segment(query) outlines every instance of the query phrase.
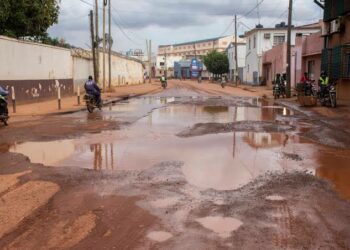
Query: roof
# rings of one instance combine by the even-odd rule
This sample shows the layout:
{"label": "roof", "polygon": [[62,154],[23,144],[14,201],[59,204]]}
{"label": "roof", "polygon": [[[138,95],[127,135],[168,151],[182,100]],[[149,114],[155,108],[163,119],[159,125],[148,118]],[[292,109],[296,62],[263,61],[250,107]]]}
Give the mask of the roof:
{"label": "roof", "polygon": [[[246,37],[258,31],[268,31],[275,30],[287,30],[288,28],[288,26],[284,27],[280,27],[276,28],[277,27],[261,28],[255,28],[251,30],[246,32],[245,34],[240,36],[241,37]],[[317,28],[321,29],[321,27],[319,23],[313,23],[315,24],[311,24],[300,26],[292,27],[292,30],[306,30],[317,29]]]}
{"label": "roof", "polygon": [[222,38],[228,37],[230,36],[223,36],[219,37],[216,37],[207,39],[199,40],[192,41],[181,43],[173,44],[173,46],[178,46],[191,44],[196,43],[201,43],[205,42],[214,41],[218,40]]}
{"label": "roof", "polygon": [[[228,51],[229,48],[230,50],[231,46],[233,47],[235,43],[234,42],[230,42],[226,49],[224,50],[227,51]],[[237,42],[237,45],[246,45],[246,42]]]}

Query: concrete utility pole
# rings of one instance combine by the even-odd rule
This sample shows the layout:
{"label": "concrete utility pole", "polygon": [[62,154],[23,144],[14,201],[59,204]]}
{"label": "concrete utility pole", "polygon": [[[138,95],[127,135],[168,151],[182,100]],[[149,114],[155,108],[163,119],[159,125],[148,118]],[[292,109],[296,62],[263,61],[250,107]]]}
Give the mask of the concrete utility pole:
{"label": "concrete utility pole", "polygon": [[99,78],[99,42],[99,27],[98,10],[98,0],[95,0],[95,37],[96,35],[94,47],[95,49],[95,61],[96,59],[95,66],[96,67],[95,70],[96,70],[95,75],[95,81],[99,82],[100,79]]}
{"label": "concrete utility pole", "polygon": [[237,45],[238,47],[237,42],[237,16],[235,13],[235,73],[234,71],[235,75],[235,85],[238,86],[238,55],[237,57],[238,50]]}
{"label": "concrete utility pole", "polygon": [[287,44],[287,84],[286,88],[287,92],[287,98],[290,98],[291,96],[291,55],[291,39],[292,21],[292,7],[293,1],[291,0],[289,0],[289,8],[288,21],[288,25]]}
{"label": "concrete utility pole", "polygon": [[166,79],[167,77],[167,53],[165,48],[165,60],[164,67],[165,65],[165,70],[164,75]]}
{"label": "concrete utility pole", "polygon": [[109,40],[108,45],[109,43],[108,60],[108,65],[109,71],[108,69],[109,74],[108,81],[108,88],[111,93],[111,90],[112,73],[111,60],[112,44],[111,27],[111,0],[109,0],[108,7],[109,25],[109,29],[108,34],[109,32],[108,38]]}
{"label": "concrete utility pole", "polygon": [[195,42],[193,45],[194,49],[194,53],[195,59],[197,59],[196,46]]}
{"label": "concrete utility pole", "polygon": [[103,90],[105,93],[106,89],[105,74],[106,64],[105,60],[106,44],[106,10],[107,0],[104,0],[103,3],[103,38],[102,36],[103,42],[103,78],[102,76],[103,82]]}
{"label": "concrete utility pole", "polygon": [[149,66],[149,83],[153,82],[152,81],[151,79],[152,77],[152,40],[149,40],[148,56]]}
{"label": "concrete utility pole", "polygon": [[97,75],[98,75],[97,71],[96,62],[96,45],[94,31],[93,10],[90,10],[89,19],[90,17],[90,25],[91,41],[92,45],[91,47],[93,59],[93,63],[94,75],[95,80],[97,79]]}

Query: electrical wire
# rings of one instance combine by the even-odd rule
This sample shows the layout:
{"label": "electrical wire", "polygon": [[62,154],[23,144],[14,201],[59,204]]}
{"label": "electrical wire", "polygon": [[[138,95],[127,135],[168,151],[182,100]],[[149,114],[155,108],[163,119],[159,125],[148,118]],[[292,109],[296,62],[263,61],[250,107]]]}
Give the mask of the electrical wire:
{"label": "electrical wire", "polygon": [[248,16],[249,15],[262,4],[265,0],[262,0],[256,4],[255,7],[250,10],[243,15],[236,19],[239,20],[243,18]]}
{"label": "electrical wire", "polygon": [[130,37],[124,30],[114,17],[112,17],[112,19],[115,25],[117,25],[118,28],[127,39],[134,44],[138,46],[142,46],[141,44],[135,41],[131,38]]}

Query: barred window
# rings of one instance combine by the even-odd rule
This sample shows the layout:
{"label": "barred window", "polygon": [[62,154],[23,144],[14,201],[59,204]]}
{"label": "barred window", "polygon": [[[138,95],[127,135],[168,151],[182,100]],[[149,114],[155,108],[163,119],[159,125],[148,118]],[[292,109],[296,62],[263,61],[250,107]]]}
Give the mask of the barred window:
{"label": "barred window", "polygon": [[345,54],[344,57],[344,64],[343,77],[346,78],[350,78],[350,54],[349,52]]}
{"label": "barred window", "polygon": [[282,44],[285,42],[285,35],[276,35],[274,36],[273,45],[276,46]]}

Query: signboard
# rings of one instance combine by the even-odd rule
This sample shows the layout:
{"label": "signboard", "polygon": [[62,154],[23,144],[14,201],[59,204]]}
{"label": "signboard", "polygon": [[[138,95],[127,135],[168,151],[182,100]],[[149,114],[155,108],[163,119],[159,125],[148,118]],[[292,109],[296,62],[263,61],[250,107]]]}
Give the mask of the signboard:
{"label": "signboard", "polygon": [[200,66],[199,61],[195,58],[194,57],[191,61],[190,68],[191,74],[191,78],[198,78],[200,74],[201,69]]}

